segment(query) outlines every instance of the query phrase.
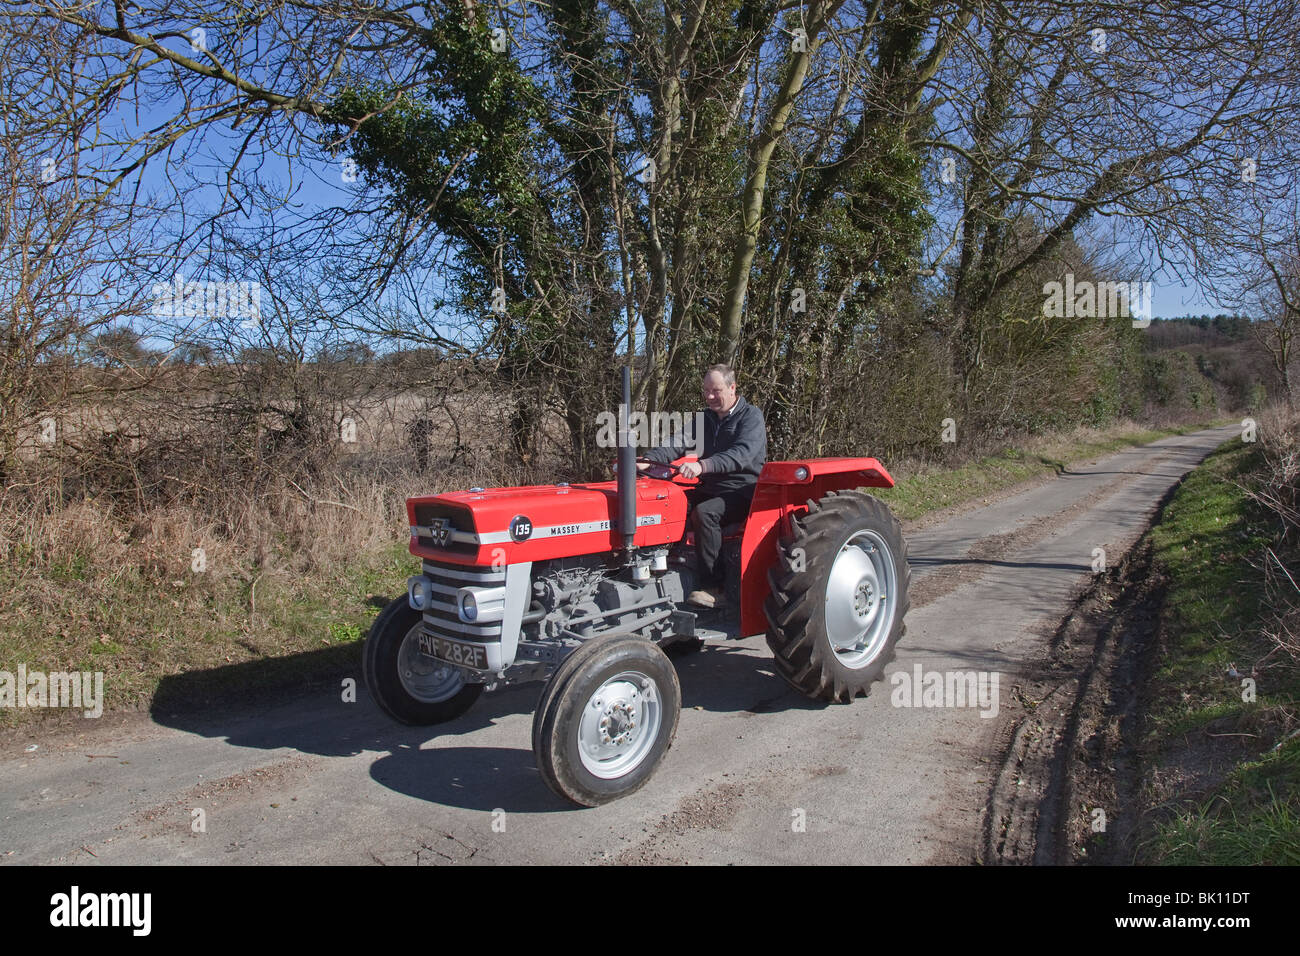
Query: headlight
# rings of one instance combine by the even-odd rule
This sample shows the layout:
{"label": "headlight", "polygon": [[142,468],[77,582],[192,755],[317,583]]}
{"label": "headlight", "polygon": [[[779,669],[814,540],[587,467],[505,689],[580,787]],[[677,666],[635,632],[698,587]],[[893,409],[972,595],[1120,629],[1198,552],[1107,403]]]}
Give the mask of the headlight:
{"label": "headlight", "polygon": [[420,611],[426,610],[430,605],[432,593],[431,582],[424,575],[417,575],[408,579],[408,601],[411,608]]}
{"label": "headlight", "polygon": [[795,471],[795,478],[799,481],[804,481],[808,479],[809,475],[809,469],[803,466],[798,466]]}
{"label": "headlight", "polygon": [[457,593],[457,608],[460,619],[468,623],[494,623],[504,619],[505,587],[463,587]]}
{"label": "headlight", "polygon": [[460,604],[461,616],[467,621],[475,621],[478,615],[477,601],[473,592],[462,591],[460,595]]}

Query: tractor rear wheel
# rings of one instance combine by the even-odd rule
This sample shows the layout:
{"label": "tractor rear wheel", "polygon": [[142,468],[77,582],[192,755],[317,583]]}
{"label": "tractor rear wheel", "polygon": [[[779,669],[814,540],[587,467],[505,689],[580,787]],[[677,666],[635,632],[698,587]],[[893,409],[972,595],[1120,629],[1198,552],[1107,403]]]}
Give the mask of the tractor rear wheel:
{"label": "tractor rear wheel", "polygon": [[808,501],[809,512],[792,521],[792,533],[782,536],[776,563],[769,572],[770,593],[764,605],[768,623],[767,641],[775,656],[777,673],[790,685],[810,698],[842,703],[869,692],[871,684],[881,678],[904,631],[908,600],[909,572],[901,527],[882,501],[859,492],[831,493],[819,502]]}
{"label": "tractor rear wheel", "polygon": [[545,782],[557,794],[581,806],[596,806],[629,794],[646,783],[671,745],[680,715],[681,691],[674,667],[657,645],[640,637],[595,638],[568,656],[545,689],[534,716],[533,737],[536,760]]}
{"label": "tractor rear wheel", "polygon": [[369,693],[384,711],[401,723],[412,725],[431,725],[452,720],[466,712],[483,692],[483,684],[467,683],[461,670],[420,653],[418,642],[422,614],[409,606],[408,598],[404,595],[389,603],[374,622],[363,647],[363,672]]}

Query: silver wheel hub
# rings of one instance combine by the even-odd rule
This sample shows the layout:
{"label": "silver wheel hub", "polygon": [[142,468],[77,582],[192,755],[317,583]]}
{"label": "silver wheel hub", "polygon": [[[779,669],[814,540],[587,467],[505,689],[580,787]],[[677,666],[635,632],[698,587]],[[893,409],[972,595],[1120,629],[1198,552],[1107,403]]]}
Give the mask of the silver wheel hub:
{"label": "silver wheel hub", "polygon": [[420,652],[418,641],[420,626],[416,625],[406,635],[399,650],[397,666],[399,680],[405,692],[413,698],[423,703],[437,703],[450,699],[465,686],[464,675],[458,668],[443,663]]}
{"label": "silver wheel hub", "polygon": [[828,640],[839,661],[849,668],[857,669],[868,666],[879,654],[887,642],[894,624],[897,577],[891,552],[881,536],[875,532],[863,530],[856,533],[842,546],[832,565],[827,584],[825,608],[825,621]]}
{"label": "silver wheel hub", "polygon": [[649,755],[658,736],[663,717],[663,707],[657,684],[647,675],[636,672],[623,672],[609,679],[597,689],[584,706],[578,728],[578,749],[583,766],[595,776],[604,779],[612,779],[626,775],[636,769]]}

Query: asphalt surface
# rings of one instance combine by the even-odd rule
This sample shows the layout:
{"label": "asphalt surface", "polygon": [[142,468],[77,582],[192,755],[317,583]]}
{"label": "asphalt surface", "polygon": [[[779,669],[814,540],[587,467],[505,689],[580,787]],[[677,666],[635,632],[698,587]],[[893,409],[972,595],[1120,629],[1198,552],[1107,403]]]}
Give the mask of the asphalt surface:
{"label": "asphalt surface", "polygon": [[[44,739],[39,729],[7,734],[0,742],[0,863],[148,864],[161,862],[414,864],[485,863],[913,863],[974,861],[981,842],[991,783],[1021,708],[1015,694],[1016,680],[1045,655],[1051,635],[1091,578],[1100,553],[1112,564],[1140,537],[1162,495],[1236,429],[1221,428],[1166,439],[1073,468],[1048,481],[907,533],[913,594],[907,632],[882,684],[850,705],[823,706],[802,699],[775,676],[763,637],[711,646],[677,660],[684,701],[676,741],[654,778],[638,793],[600,808],[579,810],[551,794],[537,772],[530,748],[531,717],[541,683],[485,695],[465,717],[437,728],[415,729],[393,724],[368,699],[362,680],[354,704],[332,689],[239,713],[129,715],[81,721]],[[923,696],[903,707],[901,670],[909,687],[919,675],[974,671],[997,681],[998,695],[958,706]]]}

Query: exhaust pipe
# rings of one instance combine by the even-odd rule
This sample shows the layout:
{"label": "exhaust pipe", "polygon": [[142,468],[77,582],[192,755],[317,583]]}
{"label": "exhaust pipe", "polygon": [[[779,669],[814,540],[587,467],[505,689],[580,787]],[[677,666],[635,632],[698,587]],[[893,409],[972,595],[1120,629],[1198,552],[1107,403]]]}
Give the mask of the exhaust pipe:
{"label": "exhaust pipe", "polygon": [[619,502],[619,526],[623,536],[624,550],[630,555],[634,548],[637,515],[636,508],[636,446],[629,429],[631,406],[631,366],[624,366],[621,371],[622,377],[622,400],[619,413],[617,494]]}

